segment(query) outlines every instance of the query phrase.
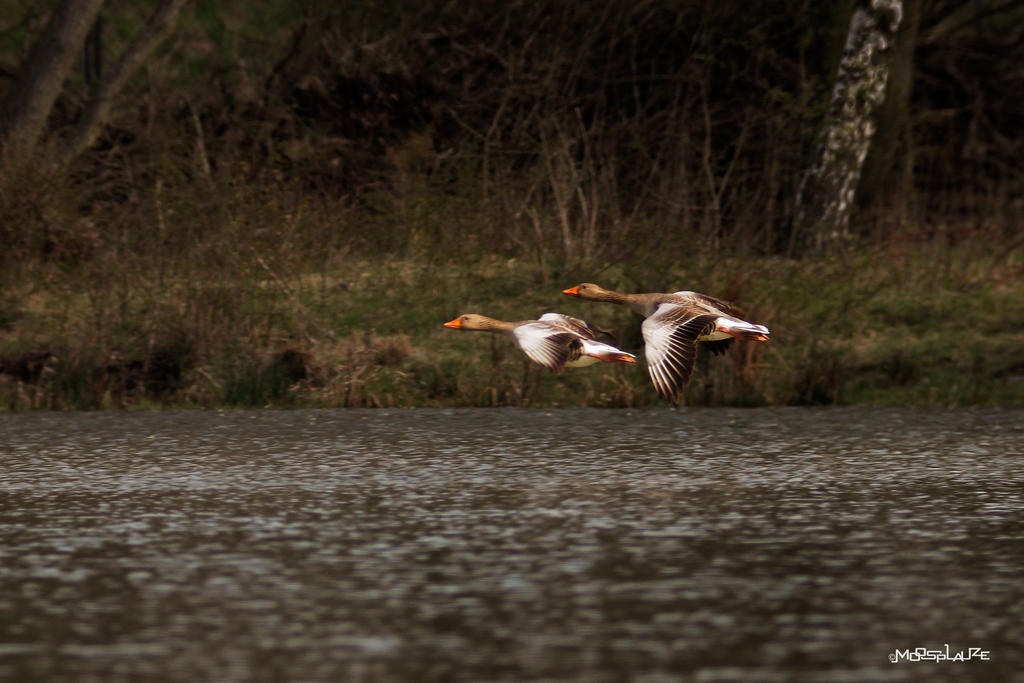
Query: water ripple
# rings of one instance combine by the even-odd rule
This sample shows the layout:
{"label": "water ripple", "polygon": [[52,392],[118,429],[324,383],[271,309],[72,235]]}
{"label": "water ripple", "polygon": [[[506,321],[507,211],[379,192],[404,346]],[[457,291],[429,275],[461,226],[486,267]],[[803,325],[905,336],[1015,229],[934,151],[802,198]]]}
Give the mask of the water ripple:
{"label": "water ripple", "polygon": [[1024,641],[1024,459],[1020,410],[931,411],[843,409],[556,411],[480,410],[96,413],[0,415],[0,678],[223,680],[580,680],[953,680],[966,674],[945,664],[888,663],[896,648],[980,647],[992,651],[992,661],[966,664],[977,678],[1010,680],[1024,669],[1019,643]]}

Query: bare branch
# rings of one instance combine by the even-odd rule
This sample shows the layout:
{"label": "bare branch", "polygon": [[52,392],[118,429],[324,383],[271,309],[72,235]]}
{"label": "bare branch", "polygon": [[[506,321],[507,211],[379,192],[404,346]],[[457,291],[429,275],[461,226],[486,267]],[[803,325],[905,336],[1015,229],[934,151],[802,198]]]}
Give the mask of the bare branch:
{"label": "bare branch", "polygon": [[60,143],[57,155],[58,163],[62,165],[67,163],[94,142],[113,102],[114,97],[172,29],[180,12],[188,0],[162,0],[139,34],[107,72],[91,94],[81,115],[72,130]]}
{"label": "bare branch", "polygon": [[[979,3],[965,3],[960,7],[945,16],[928,29],[921,42],[922,45],[933,44],[961,30],[986,18],[990,18],[1006,12],[1011,13],[1020,9],[1024,4],[1021,0],[1008,0],[1001,3],[991,4],[984,6]],[[1011,20],[1006,22],[1008,28],[1012,28],[1015,22]]]}

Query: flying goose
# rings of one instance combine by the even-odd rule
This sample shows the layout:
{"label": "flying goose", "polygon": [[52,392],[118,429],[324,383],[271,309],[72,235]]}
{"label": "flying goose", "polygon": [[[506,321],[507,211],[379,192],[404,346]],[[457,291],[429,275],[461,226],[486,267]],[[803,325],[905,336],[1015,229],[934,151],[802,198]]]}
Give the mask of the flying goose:
{"label": "flying goose", "polygon": [[645,344],[645,355],[651,379],[659,396],[678,405],[681,390],[688,382],[694,366],[697,342],[704,342],[714,354],[723,354],[735,338],[752,340],[761,342],[768,341],[770,332],[766,326],[750,323],[740,318],[741,312],[731,304],[709,296],[690,291],[663,293],[628,294],[606,289],[592,283],[585,283],[563,290],[563,294],[587,300],[624,304],[645,318],[641,328]]}
{"label": "flying goose", "polygon": [[583,320],[556,313],[546,313],[538,319],[515,322],[507,322],[476,314],[464,314],[444,324],[447,328],[510,334],[530,359],[558,374],[564,367],[582,367],[602,361],[611,363],[615,362],[636,363],[635,356],[608,344],[596,340],[599,330]]}

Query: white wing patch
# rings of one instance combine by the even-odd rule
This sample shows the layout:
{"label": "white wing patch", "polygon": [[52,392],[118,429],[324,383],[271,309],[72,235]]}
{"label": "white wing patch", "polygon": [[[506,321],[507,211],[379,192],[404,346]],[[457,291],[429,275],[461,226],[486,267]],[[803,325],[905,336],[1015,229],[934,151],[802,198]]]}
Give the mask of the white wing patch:
{"label": "white wing patch", "polygon": [[691,315],[689,309],[675,304],[663,303],[642,323],[642,332],[645,342],[645,354],[651,379],[660,396],[674,402],[678,402],[680,393],[691,375],[696,356],[696,338],[714,319],[709,315]]}
{"label": "white wing patch", "polygon": [[569,342],[572,336],[567,333],[554,331],[549,324],[540,322],[532,322],[515,327],[514,335],[518,344],[530,359],[553,371],[557,372],[565,365],[569,355]]}
{"label": "white wing patch", "polygon": [[559,313],[549,312],[540,316],[538,320],[568,324],[577,319]]}
{"label": "white wing patch", "polygon": [[530,359],[554,372],[559,372],[565,367],[581,367],[593,364],[601,360],[608,362],[628,362],[636,357],[610,345],[595,340],[596,332],[584,321],[557,313],[546,313],[538,320],[518,325],[513,332],[517,343]]}
{"label": "white wing patch", "polygon": [[587,321],[562,314],[553,312],[549,312],[540,316],[539,320],[564,328],[583,338],[590,339],[596,339],[598,331],[591,325]]}

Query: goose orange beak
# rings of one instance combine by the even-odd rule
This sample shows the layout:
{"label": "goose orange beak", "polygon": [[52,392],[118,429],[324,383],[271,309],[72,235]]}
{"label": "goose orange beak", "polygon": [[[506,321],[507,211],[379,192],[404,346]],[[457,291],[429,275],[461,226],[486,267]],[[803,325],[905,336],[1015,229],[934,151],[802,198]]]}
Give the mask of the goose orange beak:
{"label": "goose orange beak", "polygon": [[444,323],[444,326],[448,328],[457,329],[461,328],[461,321],[459,317],[455,319]]}
{"label": "goose orange beak", "polygon": [[566,295],[577,297],[579,296],[579,286],[574,286],[564,290],[561,292]]}

